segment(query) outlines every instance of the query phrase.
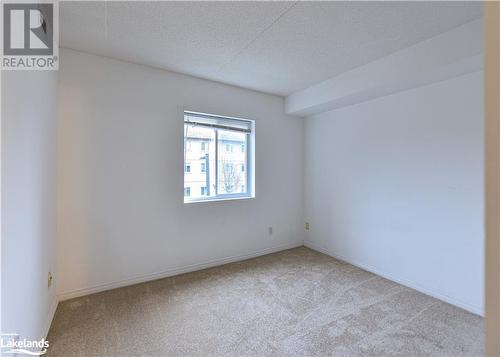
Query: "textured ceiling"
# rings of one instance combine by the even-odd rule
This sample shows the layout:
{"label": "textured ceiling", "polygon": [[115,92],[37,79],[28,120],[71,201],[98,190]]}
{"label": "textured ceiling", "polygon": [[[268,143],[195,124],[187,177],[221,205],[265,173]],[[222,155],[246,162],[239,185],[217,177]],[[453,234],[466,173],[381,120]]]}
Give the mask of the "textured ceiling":
{"label": "textured ceiling", "polygon": [[60,33],[62,46],[73,49],[166,69],[274,94],[286,95],[387,55],[401,49],[478,18],[482,15],[482,2],[115,2],[71,2],[60,2]]}

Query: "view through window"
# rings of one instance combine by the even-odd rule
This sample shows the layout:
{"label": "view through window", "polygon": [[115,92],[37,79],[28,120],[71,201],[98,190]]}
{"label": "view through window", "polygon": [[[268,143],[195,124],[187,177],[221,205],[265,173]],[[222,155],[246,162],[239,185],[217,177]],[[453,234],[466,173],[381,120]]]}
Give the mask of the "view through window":
{"label": "view through window", "polygon": [[184,202],[229,198],[245,198],[251,196],[250,167],[251,160],[250,149],[252,129],[252,122],[247,120],[229,118],[190,112],[184,112]]}

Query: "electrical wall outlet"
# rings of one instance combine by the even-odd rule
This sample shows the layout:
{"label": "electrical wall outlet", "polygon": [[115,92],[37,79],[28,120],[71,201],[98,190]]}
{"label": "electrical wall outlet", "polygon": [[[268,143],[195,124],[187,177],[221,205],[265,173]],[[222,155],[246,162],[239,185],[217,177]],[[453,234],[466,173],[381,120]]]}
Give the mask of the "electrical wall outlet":
{"label": "electrical wall outlet", "polygon": [[305,222],[305,230],[309,230],[310,228],[310,223],[309,222]]}
{"label": "electrical wall outlet", "polygon": [[269,235],[272,235],[273,233],[273,227],[269,227],[268,229]]}
{"label": "electrical wall outlet", "polygon": [[47,285],[48,283],[48,288],[50,288],[51,287],[53,278],[51,273],[49,270],[48,275],[48,280]]}

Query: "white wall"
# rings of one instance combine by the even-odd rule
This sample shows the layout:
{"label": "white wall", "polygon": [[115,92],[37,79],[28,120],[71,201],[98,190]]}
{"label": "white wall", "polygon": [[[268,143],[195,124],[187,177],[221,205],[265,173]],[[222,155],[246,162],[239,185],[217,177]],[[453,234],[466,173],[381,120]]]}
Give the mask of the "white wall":
{"label": "white wall", "polygon": [[[283,115],[284,102],[282,98],[174,73],[63,49],[61,53],[59,91],[59,185],[58,189],[59,247],[59,291],[62,299],[175,272],[180,268],[230,257],[250,254],[302,244],[304,236],[302,190],[303,185],[302,154],[303,120]],[[190,110],[254,119],[256,123],[256,195],[255,199],[193,204],[183,204],[183,106]],[[274,226],[274,235],[268,235],[268,226]]]}
{"label": "white wall", "polygon": [[1,325],[3,333],[19,333],[21,339],[37,339],[45,337],[56,306],[55,281],[50,289],[47,285],[48,271],[55,272],[56,258],[55,248],[56,234],[55,230],[56,158],[56,105],[57,73],[50,71],[2,71],[2,140],[1,144],[2,180],[2,233],[1,248],[2,318]]}
{"label": "white wall", "polygon": [[483,66],[483,22],[480,18],[395,52],[379,59],[353,69],[291,94],[285,99],[285,110],[287,114],[308,116],[363,102],[402,91],[427,85],[481,70]]}
{"label": "white wall", "polygon": [[305,217],[312,224],[306,240],[308,244],[357,265],[478,313],[483,313],[484,214],[483,205],[483,74],[482,71],[307,118],[305,126]]}

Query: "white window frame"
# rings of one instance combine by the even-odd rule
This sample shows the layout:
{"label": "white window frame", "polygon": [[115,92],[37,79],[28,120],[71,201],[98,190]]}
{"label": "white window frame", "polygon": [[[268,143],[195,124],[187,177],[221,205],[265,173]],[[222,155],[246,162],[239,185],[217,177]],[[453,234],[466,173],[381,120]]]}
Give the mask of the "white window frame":
{"label": "white window frame", "polygon": [[[247,139],[245,144],[246,154],[246,162],[245,166],[246,184],[247,192],[244,193],[238,192],[227,194],[218,194],[218,169],[215,170],[215,196],[191,198],[190,196],[184,196],[184,203],[210,202],[217,201],[250,199],[255,197],[255,129],[255,122],[254,120],[210,114],[200,112],[188,111],[183,111],[183,118],[185,124],[186,122],[186,117],[193,116],[205,117],[230,121],[234,120],[235,122],[240,121],[247,123],[251,129],[247,133]],[[216,167],[218,167],[218,130],[234,130],[229,126],[207,125],[215,128],[215,157]],[[242,130],[233,129],[237,132]]]}

